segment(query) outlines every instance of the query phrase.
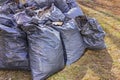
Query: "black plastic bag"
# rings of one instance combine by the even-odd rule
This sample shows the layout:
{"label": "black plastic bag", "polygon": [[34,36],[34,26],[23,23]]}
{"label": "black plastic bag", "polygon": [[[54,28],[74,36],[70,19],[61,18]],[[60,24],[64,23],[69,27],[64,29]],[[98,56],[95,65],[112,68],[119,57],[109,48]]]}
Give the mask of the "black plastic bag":
{"label": "black plastic bag", "polygon": [[38,26],[31,24],[27,24],[27,25],[22,27],[22,28],[27,34],[29,45],[29,52],[31,67],[33,78],[33,80],[44,80],[48,77],[56,72],[57,72],[62,69],[64,68],[64,58],[62,45],[60,37],[60,33],[52,28],[50,27],[49,27],[42,25]]}
{"label": "black plastic bag", "polygon": [[97,50],[106,48],[105,42],[104,41],[105,33],[101,26],[100,25],[97,21],[96,19],[84,16],[85,17],[80,17],[82,18],[78,17],[77,21],[80,28],[80,33],[82,34],[84,42],[86,43],[86,47],[89,49],[93,49]]}
{"label": "black plastic bag", "polygon": [[[4,25],[2,24],[6,24],[4,22],[0,24],[0,69],[17,69],[28,70],[30,69],[29,66],[28,56],[27,49],[26,34],[19,29],[18,29],[16,25],[9,25],[11,26]],[[5,19],[5,21],[13,22],[8,20],[11,20],[6,18],[7,16],[3,19]],[[15,23],[16,22],[12,23],[15,24]]]}

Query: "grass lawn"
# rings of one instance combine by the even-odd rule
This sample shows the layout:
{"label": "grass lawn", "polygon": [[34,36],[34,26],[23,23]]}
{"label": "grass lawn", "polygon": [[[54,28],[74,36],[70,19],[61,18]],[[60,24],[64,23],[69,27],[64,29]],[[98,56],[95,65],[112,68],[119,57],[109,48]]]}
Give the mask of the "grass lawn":
{"label": "grass lawn", "polygon": [[[110,7],[103,6],[104,4],[102,3],[103,5],[98,4],[100,6],[97,6],[97,4],[101,0],[96,0],[97,2],[93,2],[94,0],[85,0],[85,2],[80,5],[84,12],[88,15],[92,17],[95,17],[103,27],[106,33],[105,41],[107,46],[107,49],[97,51],[93,51],[89,50],[85,52],[84,56],[78,61],[70,66],[67,66],[65,69],[58,73],[50,77],[48,80],[120,80],[120,44],[120,22],[119,11],[117,12],[117,10],[112,10],[108,8]],[[22,71],[0,71],[0,80],[31,80],[31,77],[30,72]],[[109,2],[113,0],[105,0],[102,2],[107,1]],[[78,0],[78,2],[84,1],[82,0]],[[116,11],[116,13],[114,12],[115,11]],[[114,6],[113,4],[112,6]],[[115,9],[117,9],[116,7]],[[120,1],[119,2],[120,4]]]}

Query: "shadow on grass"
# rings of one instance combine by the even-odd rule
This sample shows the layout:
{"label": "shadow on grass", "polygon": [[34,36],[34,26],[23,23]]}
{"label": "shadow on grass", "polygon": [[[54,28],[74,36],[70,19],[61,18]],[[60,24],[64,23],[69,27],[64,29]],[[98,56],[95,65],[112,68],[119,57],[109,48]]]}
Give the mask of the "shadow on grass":
{"label": "shadow on grass", "polygon": [[79,73],[76,78],[76,80],[82,80],[86,74],[89,68],[90,69],[95,73],[96,77],[97,75],[100,79],[101,80],[116,80],[116,78],[115,78],[113,73],[111,72],[112,66],[113,61],[110,55],[107,50],[108,49],[103,49],[105,50],[93,51],[89,51],[91,50],[87,51],[87,52],[83,57],[80,62],[76,64],[79,64],[80,68],[79,69]]}
{"label": "shadow on grass", "polygon": [[[120,47],[120,37],[116,37],[116,36],[112,34],[113,33],[108,30],[110,29],[105,29],[106,33],[107,33],[109,38],[111,39],[112,43],[118,47],[119,49]],[[115,31],[117,32],[115,33],[120,33],[120,31],[118,31],[113,28],[114,30]],[[112,28],[112,26],[108,24],[108,26],[111,26]]]}
{"label": "shadow on grass", "polygon": [[[113,35],[112,32],[109,31],[109,28],[106,28],[105,31],[109,36],[108,37],[110,38],[113,43],[114,44],[118,47],[120,47],[120,38]],[[98,10],[91,6],[90,5],[82,4],[83,5],[94,10],[99,12],[105,15],[114,19],[118,21],[120,21],[120,18],[106,12]],[[116,31],[116,33],[120,33],[120,29],[119,31],[116,27],[109,24],[103,21],[104,24],[106,24],[106,26],[110,26],[113,30],[114,31]],[[105,26],[104,25],[104,27],[105,27]]]}
{"label": "shadow on grass", "polygon": [[[108,17],[110,17],[114,19],[119,22],[120,22],[120,17],[114,16],[114,15],[107,12],[108,11],[105,12],[101,10],[96,9],[95,6],[90,4],[90,5],[85,4],[85,2],[84,1],[80,1],[80,2],[82,5],[87,7],[98,12],[103,14]],[[118,47],[120,47],[120,38],[113,35],[112,32],[109,31],[109,28],[107,28],[106,30],[105,28],[105,32],[109,35],[108,37],[112,40],[113,44],[114,44]],[[110,25],[110,24],[103,21],[103,23],[107,25],[108,26],[109,26],[113,29],[115,30],[112,30],[117,32],[115,33],[120,33],[120,30],[115,27],[115,26]],[[100,6],[96,6],[98,7],[102,7],[102,5],[98,5]],[[89,4],[89,3],[88,2],[88,4]],[[94,3],[93,2],[93,4],[94,4]],[[105,27],[105,26],[104,25],[104,27]]]}

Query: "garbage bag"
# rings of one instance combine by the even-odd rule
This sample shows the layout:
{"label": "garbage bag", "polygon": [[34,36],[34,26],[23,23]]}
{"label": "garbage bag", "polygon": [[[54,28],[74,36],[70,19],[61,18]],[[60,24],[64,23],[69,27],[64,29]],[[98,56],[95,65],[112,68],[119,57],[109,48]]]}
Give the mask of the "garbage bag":
{"label": "garbage bag", "polygon": [[79,32],[79,31],[76,24],[74,20],[70,20],[66,23],[65,23],[61,26],[53,26],[54,28],[60,32],[61,32],[61,36],[63,41],[63,44],[65,48],[66,56],[65,61],[66,59],[66,64],[69,65],[78,60],[83,54],[85,50],[85,48],[82,36],[81,35]]}
{"label": "garbage bag", "polygon": [[[27,33],[27,34],[29,46],[29,52],[31,67],[33,78],[33,80],[43,80],[45,79],[54,73],[62,69],[63,67],[64,69],[64,58],[62,45],[60,37],[60,33],[55,30],[52,28],[46,26],[45,28],[45,25],[41,24],[36,24],[37,17],[36,20],[33,20],[33,18],[29,16],[24,12],[21,12],[17,14],[16,13],[15,18],[17,23],[22,25],[24,25],[20,27]],[[37,25],[41,25],[40,27]],[[20,18],[23,17],[25,18]]]}
{"label": "garbage bag", "polygon": [[79,7],[73,7],[75,8],[71,8],[66,14],[65,12],[66,17],[74,19],[79,16],[83,16],[84,15],[82,11]]}
{"label": "garbage bag", "polygon": [[60,9],[64,14],[66,12],[70,9],[69,8],[67,4],[64,0],[34,0],[39,6],[40,8],[49,7],[54,3],[56,7]]}
{"label": "garbage bag", "polygon": [[[26,34],[18,28],[15,26],[9,26],[11,27],[1,24],[0,25],[0,69],[19,69],[26,70],[30,70],[29,65],[28,55],[27,48]],[[7,19],[6,17],[5,19]]]}
{"label": "garbage bag", "polygon": [[105,33],[101,26],[97,21],[95,18],[86,17],[86,21],[85,19],[83,23],[82,21],[84,20],[79,21],[81,22],[81,29],[80,27],[81,31],[80,31],[83,37],[84,42],[86,43],[86,47],[89,49],[96,49],[94,50],[102,49],[106,48],[105,42],[104,41]]}
{"label": "garbage bag", "polygon": [[31,22],[32,18],[31,17],[27,15],[25,11],[21,11],[23,12],[19,12],[14,15],[14,18],[17,24],[21,25]]}
{"label": "garbage bag", "polygon": [[33,80],[44,80],[48,77],[56,72],[57,72],[62,69],[64,68],[64,58],[62,45],[60,35],[60,33],[52,28],[41,24],[42,25],[37,26],[32,24],[27,24],[27,25],[22,27],[22,28],[27,34],[29,45],[29,52],[31,67],[33,78]]}
{"label": "garbage bag", "polygon": [[15,22],[14,21],[11,17],[6,16],[4,13],[0,13],[0,24],[11,27],[16,26]]}
{"label": "garbage bag", "polygon": [[78,7],[76,0],[65,0],[67,4],[70,9],[76,7]]}
{"label": "garbage bag", "polygon": [[[65,20],[65,15],[55,6],[53,4],[52,8],[53,6],[52,10],[54,11],[48,11],[48,13],[44,13],[44,15],[42,15],[40,20],[43,20],[41,21],[45,20],[46,22],[51,21],[51,24],[49,24],[50,26],[57,30],[61,33],[61,36],[63,40],[63,46],[64,44],[66,54],[64,55],[66,56],[65,60],[67,65],[69,65],[76,61],[81,57],[84,52],[85,48],[84,45],[83,40],[80,34],[77,26],[74,20],[71,20],[65,21],[66,19]],[[55,24],[55,27],[53,23],[57,23],[56,22],[60,23],[61,25]],[[61,22],[63,22],[63,26],[61,23]]]}
{"label": "garbage bag", "polygon": [[6,12],[4,13],[12,14],[16,13],[19,8],[19,4],[18,4],[15,2],[10,0],[8,1],[7,1],[1,5],[1,11]]}
{"label": "garbage bag", "polygon": [[42,15],[38,14],[39,18],[40,21],[44,21],[47,22],[49,20],[53,22],[57,21],[55,22],[60,21],[64,21],[65,17],[65,16],[61,11],[61,10],[57,8],[53,3],[52,5],[49,9],[45,10],[44,10]]}
{"label": "garbage bag", "polygon": [[76,1],[77,0],[65,0],[69,8],[69,11],[66,12],[65,15],[70,18],[74,18],[74,19],[78,16],[83,16],[84,15],[82,10],[78,5]]}

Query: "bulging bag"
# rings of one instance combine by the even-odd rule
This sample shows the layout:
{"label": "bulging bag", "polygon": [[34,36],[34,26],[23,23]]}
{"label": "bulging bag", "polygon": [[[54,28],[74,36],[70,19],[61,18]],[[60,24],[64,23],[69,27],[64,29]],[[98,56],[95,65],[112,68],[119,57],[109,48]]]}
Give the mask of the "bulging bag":
{"label": "bulging bag", "polygon": [[56,6],[55,7],[53,3],[52,6],[48,9],[45,11],[44,10],[42,15],[37,14],[39,15],[37,16],[41,16],[39,18],[39,20],[44,21],[49,21],[49,20],[53,22],[57,21],[55,22],[60,21],[64,21],[65,17],[65,16]]}
{"label": "bulging bag", "polygon": [[29,45],[29,52],[31,67],[33,78],[33,80],[44,80],[48,77],[56,72],[57,72],[62,69],[64,68],[64,58],[62,45],[60,37],[60,33],[52,28],[51,27],[45,26],[41,24],[40,26],[32,25],[30,23],[30,25],[26,27],[24,26],[23,28],[27,34]]}
{"label": "bulging bag", "polygon": [[[60,36],[60,33],[52,28],[42,23],[38,23],[38,22],[43,20],[42,18],[42,20],[38,18],[33,18],[29,16],[24,12],[20,13],[19,13],[15,15],[15,18],[18,24],[22,25],[21,27],[24,32],[26,32],[27,36],[27,38],[29,45],[28,50],[29,48],[30,65],[32,73],[33,79],[34,80],[44,80],[48,77],[56,72],[57,72],[62,69],[64,68],[64,60],[63,49]],[[36,23],[37,21],[37,25]],[[25,18],[22,18],[23,17]]]}
{"label": "bulging bag", "polygon": [[79,32],[78,28],[74,20],[69,20],[69,21],[65,23],[61,26],[55,26],[53,27],[61,33],[62,41],[63,39],[63,44],[65,48],[66,59],[64,60],[66,60],[66,64],[69,65],[78,60],[83,54],[85,50],[85,47],[82,36],[81,35]]}
{"label": "bulging bag", "polygon": [[31,69],[29,67],[28,55],[27,50],[27,45],[26,36],[24,32],[23,32],[14,25],[9,26],[5,25],[2,24],[6,24],[4,22],[5,21],[13,22],[8,20],[10,20],[11,19],[7,19],[7,17],[8,16],[4,17],[6,15],[0,17],[0,18],[3,17],[2,20],[5,19],[7,20],[4,20],[3,23],[0,24],[0,68],[3,69],[22,69],[27,70]]}
{"label": "bulging bag", "polygon": [[[65,16],[56,6],[52,5],[53,6],[49,9],[51,10],[47,12],[49,13],[44,13],[44,15],[42,15],[40,20],[43,20],[47,22],[47,21],[51,21],[51,25],[50,23],[49,25],[61,33],[61,37],[63,42],[63,45],[65,49],[65,61],[67,65],[69,65],[76,61],[83,55],[85,48],[82,37],[79,32],[78,28],[75,21],[71,19],[70,19],[67,21],[66,22]],[[62,25],[57,25],[60,24]]]}
{"label": "bulging bag", "polygon": [[105,42],[104,41],[105,33],[101,26],[100,25],[97,21],[96,19],[88,17],[84,17],[83,19],[85,20],[79,19],[78,18],[80,29],[82,31],[80,31],[83,37],[84,42],[86,43],[86,47],[89,49],[96,49],[94,50],[102,49],[106,48]]}

